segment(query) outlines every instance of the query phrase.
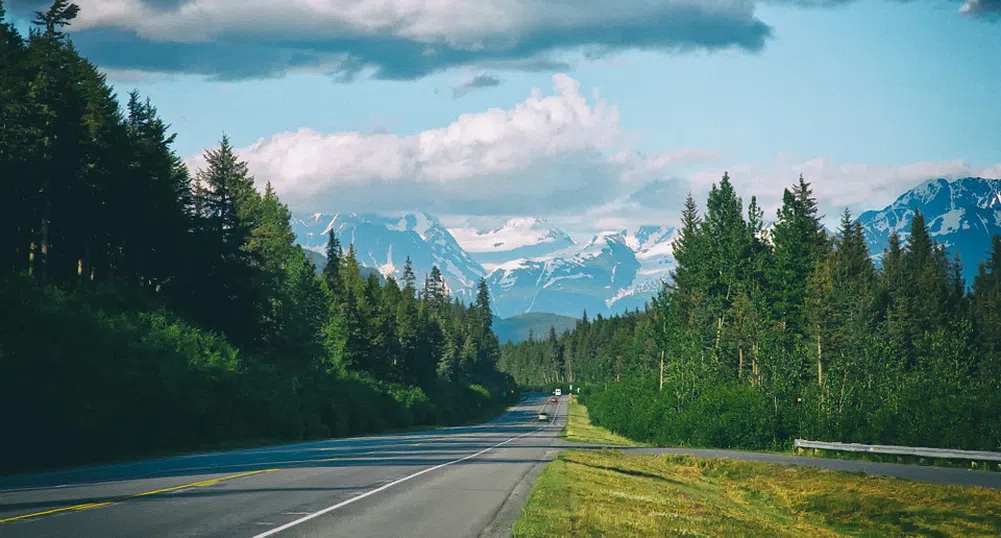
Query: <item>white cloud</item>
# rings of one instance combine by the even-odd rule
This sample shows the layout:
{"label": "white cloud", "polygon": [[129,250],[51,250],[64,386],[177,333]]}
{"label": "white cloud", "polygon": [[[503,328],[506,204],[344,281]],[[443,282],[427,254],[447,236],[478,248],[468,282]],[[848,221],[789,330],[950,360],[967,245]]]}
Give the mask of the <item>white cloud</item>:
{"label": "white cloud", "polygon": [[[593,105],[582,95],[578,82],[565,74],[554,75],[555,95],[543,96],[537,88],[529,98],[508,110],[496,109],[463,115],[447,126],[408,136],[346,132],[324,134],[311,129],[275,134],[238,151],[260,183],[268,180],[293,208],[304,211],[397,211],[416,210],[465,215],[554,215],[570,213],[622,195],[626,180],[690,162],[708,153],[690,150],[644,158],[623,148],[618,109],[597,98]],[[201,155],[188,160],[192,169],[204,166]]]}
{"label": "white cloud", "polygon": [[[972,176],[1001,177],[1001,164],[983,167],[961,161],[921,162],[899,166],[833,163],[824,157],[805,158],[781,152],[772,162],[728,164],[720,153],[695,148],[644,155],[627,148],[628,136],[621,129],[618,109],[597,97],[589,103],[576,80],[564,74],[554,75],[555,94],[545,96],[536,88],[527,99],[511,108],[464,114],[449,125],[408,136],[385,133],[336,132],[322,133],[309,129],[275,134],[237,151],[261,184],[269,180],[294,211],[313,212],[369,211],[378,212],[425,211],[441,215],[448,226],[464,233],[501,227],[509,217],[543,217],[581,241],[598,231],[632,229],[645,224],[677,224],[686,194],[691,192],[702,209],[710,188],[727,170],[746,208],[753,194],[770,221],[780,205],[783,189],[794,184],[801,173],[810,182],[827,224],[833,228],[845,206],[857,213],[886,206],[905,191],[930,178]],[[203,165],[200,155],[187,161],[192,168]]]}

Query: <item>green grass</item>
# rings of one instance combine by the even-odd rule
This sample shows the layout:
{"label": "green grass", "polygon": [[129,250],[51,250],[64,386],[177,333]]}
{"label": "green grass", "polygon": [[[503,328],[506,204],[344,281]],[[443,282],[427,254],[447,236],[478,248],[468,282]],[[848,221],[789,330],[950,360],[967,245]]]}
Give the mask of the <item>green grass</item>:
{"label": "green grass", "polygon": [[574,450],[561,453],[541,474],[535,488],[513,530],[516,537],[567,536],[742,536],[824,537],[861,536],[995,537],[1001,535],[1001,492],[983,488],[940,485],[802,467],[675,455],[629,455],[613,450]]}
{"label": "green grass", "polygon": [[[1001,463],[997,462],[963,460],[959,459],[928,458],[902,455],[891,455],[808,449],[796,449],[791,447],[784,449],[752,450],[736,449],[727,449],[744,452],[763,452],[781,455],[801,456],[882,463],[893,463],[952,468],[960,468],[981,471],[1001,472]],[[634,441],[605,429],[591,424],[586,407],[577,403],[572,395],[568,413],[567,428],[564,433],[564,438],[570,441],[621,446],[657,446]],[[713,448],[711,447],[690,447],[694,448]]]}
{"label": "green grass", "polygon": [[562,435],[565,440],[574,442],[621,446],[647,446],[628,439],[599,426],[591,425],[587,409],[584,405],[578,403],[575,396],[570,396],[568,403],[568,413],[566,426]]}

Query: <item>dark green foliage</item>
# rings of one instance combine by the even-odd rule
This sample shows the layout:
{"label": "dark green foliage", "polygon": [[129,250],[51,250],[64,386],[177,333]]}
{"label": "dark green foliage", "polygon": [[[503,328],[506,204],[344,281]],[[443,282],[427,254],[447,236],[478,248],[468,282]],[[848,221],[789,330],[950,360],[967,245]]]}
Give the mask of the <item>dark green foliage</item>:
{"label": "dark green foliage", "polygon": [[756,201],[752,198],[746,222],[741,216],[740,201],[726,177],[711,190],[706,218],[700,218],[693,199],[687,199],[675,255],[677,265],[672,280],[644,312],[578,322],[573,331],[503,347],[499,367],[528,387],[578,386],[594,422],[638,440],[669,445],[759,448],[788,446],[795,437],[819,440],[1000,450],[1001,440],[1001,236],[997,238],[968,295],[955,263],[930,236],[919,213],[905,243],[893,235],[878,272],[867,250],[861,227],[846,210],[835,238],[825,237],[808,184],[802,178],[786,194],[770,243],[765,240]]}
{"label": "dark green foliage", "polygon": [[[321,272],[294,241],[289,211],[268,182],[261,193],[227,137],[204,155],[205,166],[192,177],[172,148],[173,136],[149,100],[130,92],[124,111],[99,70],[79,56],[62,30],[79,12],[68,0],[55,0],[26,40],[0,18],[0,404],[12,412],[0,444],[0,472],[247,442],[305,439],[482,419],[515,398],[513,380],[495,369],[500,346],[492,332],[489,295],[482,290],[474,306],[452,303],[437,269],[418,299],[409,260],[402,291],[393,278],[363,277],[352,245],[343,253],[333,234]],[[63,449],[70,438],[75,450]]]}

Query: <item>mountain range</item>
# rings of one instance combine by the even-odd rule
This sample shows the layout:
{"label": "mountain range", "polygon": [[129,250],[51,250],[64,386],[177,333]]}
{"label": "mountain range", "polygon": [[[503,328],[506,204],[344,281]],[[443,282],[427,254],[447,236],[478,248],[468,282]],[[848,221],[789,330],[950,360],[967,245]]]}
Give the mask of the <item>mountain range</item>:
{"label": "mountain range", "polygon": [[1001,234],[1001,180],[975,177],[955,180],[935,179],[929,180],[904,193],[883,210],[865,212],[858,217],[866,236],[870,252],[878,266],[883,252],[888,245],[890,235],[895,231],[903,241],[909,237],[909,230],[916,208],[923,214],[931,237],[948,248],[951,254],[958,254],[963,266],[963,274],[968,285],[972,285],[973,276],[977,273],[979,263],[986,259],[993,235]]}
{"label": "mountain range", "polygon": [[584,311],[607,314],[640,307],[655,295],[672,267],[671,244],[675,228],[655,226],[599,234],[580,245],[565,232],[543,219],[529,218],[510,219],[499,229],[472,232],[465,230],[459,232],[466,249],[436,217],[424,213],[390,217],[366,213],[293,215],[293,228],[299,242],[315,258],[324,254],[328,234],[332,229],[343,246],[353,244],[359,264],[376,269],[383,275],[401,279],[406,257],[410,257],[418,283],[437,265],[452,296],[471,301],[480,278],[486,278],[491,291],[494,312],[503,319],[527,312],[543,312],[579,317]]}
{"label": "mountain range", "polygon": [[[298,241],[315,257],[324,253],[328,231],[333,230],[344,247],[353,243],[359,264],[400,280],[406,258],[410,256],[419,285],[434,265],[438,267],[452,296],[465,301],[473,300],[478,279],[485,278],[490,289],[495,315],[508,318],[526,313],[549,313],[578,318],[583,313],[608,315],[639,308],[654,297],[674,266],[672,248],[678,232],[673,226],[653,225],[603,232],[581,242],[542,218],[511,218],[501,227],[489,230],[447,229],[437,217],[424,213],[390,217],[366,213],[338,214],[294,215],[293,224]],[[961,257],[968,284],[989,247],[991,235],[1001,233],[1001,179],[965,178],[952,181],[933,179],[909,190],[883,210],[865,212],[857,218],[865,231],[870,250],[877,263],[891,233],[897,231],[904,240],[916,208],[925,215],[931,235]]]}

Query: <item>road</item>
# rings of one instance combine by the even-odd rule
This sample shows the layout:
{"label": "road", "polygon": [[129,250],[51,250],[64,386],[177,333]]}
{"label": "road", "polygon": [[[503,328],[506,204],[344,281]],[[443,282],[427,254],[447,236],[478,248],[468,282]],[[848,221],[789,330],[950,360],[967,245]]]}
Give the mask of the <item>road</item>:
{"label": "road", "polygon": [[[252,538],[333,536],[482,537],[507,536],[534,483],[534,477],[561,449],[600,447],[570,443],[558,439],[567,417],[565,396],[556,404],[548,403],[548,396],[532,395],[494,421],[482,425],[204,454],[0,478],[0,537],[156,537],[219,536]],[[634,453],[677,453],[804,465],[942,483],[1001,488],[1001,473],[719,450],[652,448],[623,448]],[[552,420],[540,423],[536,414],[545,407]]]}
{"label": "road", "polygon": [[[558,438],[566,417],[566,396],[554,405],[543,395],[531,395],[497,419],[483,425],[205,454],[0,478],[0,537],[115,537],[200,536],[252,537],[363,536],[451,537],[506,535],[530,490],[533,475],[565,445]],[[552,420],[540,423],[537,414],[545,406]]]}

